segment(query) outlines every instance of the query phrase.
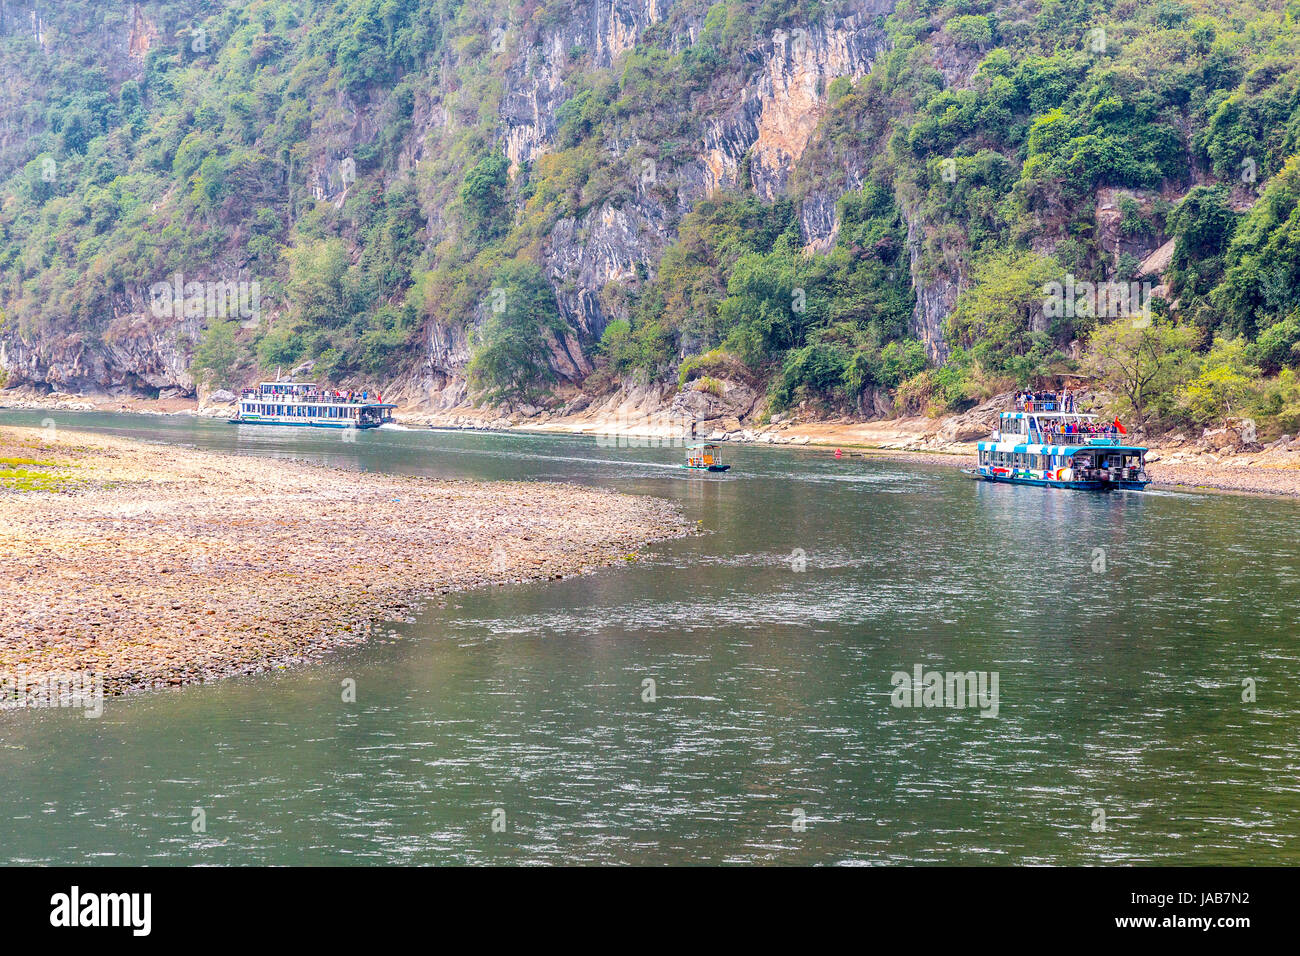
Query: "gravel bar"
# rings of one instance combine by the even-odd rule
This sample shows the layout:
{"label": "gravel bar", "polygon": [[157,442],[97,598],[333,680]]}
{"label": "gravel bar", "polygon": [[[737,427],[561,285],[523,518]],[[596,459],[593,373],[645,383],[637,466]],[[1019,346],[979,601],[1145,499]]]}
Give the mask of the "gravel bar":
{"label": "gravel bar", "polygon": [[366,640],[376,621],[403,619],[420,603],[449,591],[574,575],[632,558],[646,544],[691,533],[687,522],[669,501],[559,483],[450,481],[349,471],[292,461],[198,451],[86,433],[0,426],[0,476],[12,476],[0,485],[0,675],[20,673],[31,679],[74,671],[99,675],[107,693],[197,682],[280,667]]}

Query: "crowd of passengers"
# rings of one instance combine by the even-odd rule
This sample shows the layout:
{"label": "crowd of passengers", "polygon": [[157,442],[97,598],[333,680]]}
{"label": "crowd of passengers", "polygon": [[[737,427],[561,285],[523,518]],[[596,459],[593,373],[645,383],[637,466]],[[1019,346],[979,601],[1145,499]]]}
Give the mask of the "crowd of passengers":
{"label": "crowd of passengers", "polygon": [[1016,395],[1016,411],[1058,411],[1072,413],[1076,411],[1075,396],[1064,390],[1060,392],[1048,391],[1026,391]]}
{"label": "crowd of passengers", "polygon": [[269,401],[279,400],[297,402],[358,404],[372,401],[378,403],[382,401],[381,395],[376,391],[372,398],[368,390],[346,390],[313,388],[305,391],[300,386],[273,386],[265,392],[255,388],[244,388],[242,395],[247,398],[262,398]]}
{"label": "crowd of passengers", "polygon": [[1118,433],[1114,423],[1045,421],[1039,421],[1039,428],[1045,443],[1069,443],[1069,439],[1080,437],[1115,437]]}

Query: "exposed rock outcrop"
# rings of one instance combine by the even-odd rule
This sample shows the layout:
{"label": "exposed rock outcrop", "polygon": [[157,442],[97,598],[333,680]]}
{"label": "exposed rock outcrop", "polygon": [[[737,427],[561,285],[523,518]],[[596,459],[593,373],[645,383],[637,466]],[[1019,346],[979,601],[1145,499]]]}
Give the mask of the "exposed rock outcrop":
{"label": "exposed rock outcrop", "polygon": [[910,332],[924,343],[929,361],[939,365],[948,358],[949,348],[943,336],[943,323],[952,310],[964,283],[960,260],[955,257],[947,269],[937,274],[925,267],[922,242],[924,226],[914,214],[907,217],[909,265],[915,294],[915,300]]}
{"label": "exposed rock outcrop", "polygon": [[193,394],[195,384],[189,369],[192,345],[203,330],[199,319],[160,320],[143,311],[118,316],[100,337],[81,331],[41,337],[30,343],[19,337],[0,338],[0,366],[6,370],[8,388],[26,385],[94,395],[117,395],[132,394],[160,397]]}
{"label": "exposed rock outcrop", "polygon": [[770,200],[785,192],[790,172],[802,154],[825,108],[828,85],[838,77],[858,78],[868,72],[887,41],[882,31],[876,28],[871,15],[892,9],[893,4],[869,0],[863,13],[829,24],[775,31],[771,39],[749,55],[754,67],[749,80],[740,88],[728,113],[706,125],[701,161],[703,166],[702,193],[748,185],[738,182],[742,158],[750,156],[750,178],[758,194]]}

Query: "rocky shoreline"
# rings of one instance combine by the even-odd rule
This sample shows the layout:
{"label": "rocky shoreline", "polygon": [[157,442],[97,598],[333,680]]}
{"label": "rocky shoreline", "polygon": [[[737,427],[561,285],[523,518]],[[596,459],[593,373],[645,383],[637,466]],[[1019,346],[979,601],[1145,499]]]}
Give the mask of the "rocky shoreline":
{"label": "rocky shoreline", "polygon": [[[733,419],[713,425],[696,435],[698,439],[750,444],[839,447],[894,461],[945,462],[967,467],[975,462],[975,441],[987,434],[996,413],[992,403],[969,412],[940,419],[916,416],[862,422],[777,420],[767,425],[748,427]],[[1300,437],[1258,445],[1218,428],[1195,442],[1180,434],[1151,444],[1149,472],[1156,484],[1210,490],[1300,497]],[[531,410],[534,414],[505,417],[487,409],[461,408],[438,412],[414,408],[399,409],[395,420],[404,425],[491,431],[514,430],[545,433],[650,438],[680,438],[680,424],[651,406],[633,407],[612,404],[563,415]],[[224,419],[234,412],[233,405],[202,405],[190,399],[93,399],[83,396],[0,393],[0,408],[196,415]]]}
{"label": "rocky shoreline", "polygon": [[355,472],[294,462],[204,452],[79,432],[0,426],[0,675],[98,674],[108,694],[164,685],[178,685],[280,667],[366,640],[378,621],[406,618],[420,603],[454,590],[570,576],[632,558],[647,543],[691,533],[687,522],[670,502],[557,483],[445,481]]}

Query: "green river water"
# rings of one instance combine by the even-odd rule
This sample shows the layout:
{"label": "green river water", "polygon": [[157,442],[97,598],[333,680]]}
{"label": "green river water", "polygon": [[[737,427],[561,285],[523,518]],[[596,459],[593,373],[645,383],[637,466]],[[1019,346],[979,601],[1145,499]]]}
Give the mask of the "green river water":
{"label": "green river water", "polygon": [[[572,579],[453,595],[367,644],[292,670],[107,701],[98,720],[68,708],[0,711],[0,855],[6,863],[196,864],[467,863],[1300,863],[1300,552],[1295,545],[1300,504],[1287,500],[1155,490],[1100,494],[972,483],[951,466],[833,458],[830,449],[731,447],[732,473],[704,477],[679,470],[680,448],[608,447],[591,438],[380,429],[346,441],[330,430],[237,427],[182,417],[56,413],[60,427],[264,456],[289,456],[374,471],[476,479],[559,479],[672,499],[709,533],[649,548],[645,560]],[[997,673],[998,710],[892,706],[892,674],[927,669]],[[49,412],[3,412],[0,424],[39,425]],[[356,680],[357,702],[342,701],[344,680]],[[1254,679],[1258,700],[1242,702],[1244,680]],[[192,832],[194,808],[206,814],[206,832]]]}

